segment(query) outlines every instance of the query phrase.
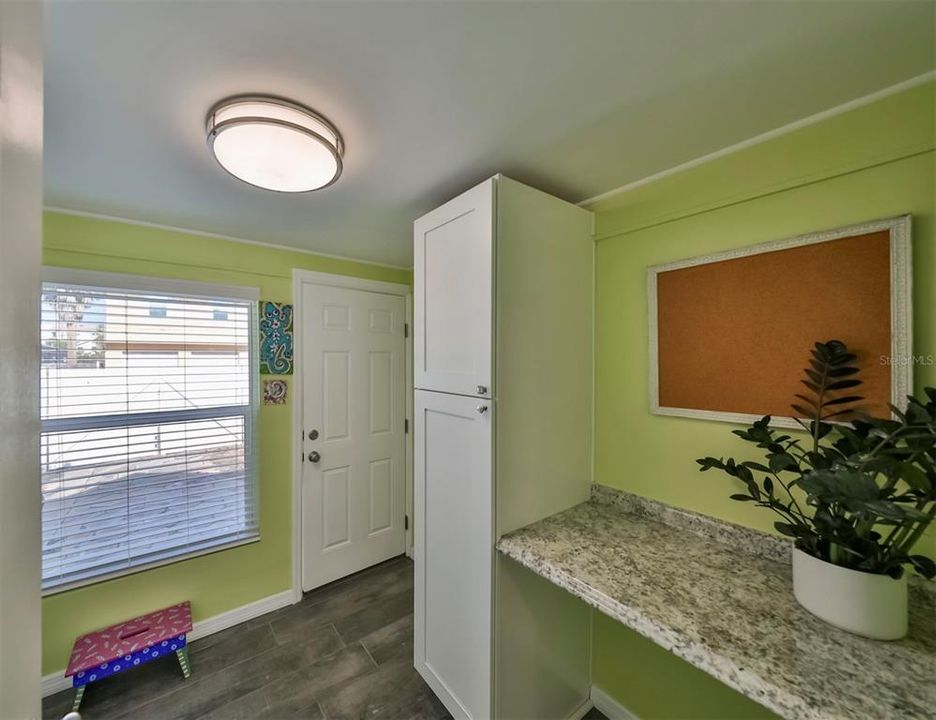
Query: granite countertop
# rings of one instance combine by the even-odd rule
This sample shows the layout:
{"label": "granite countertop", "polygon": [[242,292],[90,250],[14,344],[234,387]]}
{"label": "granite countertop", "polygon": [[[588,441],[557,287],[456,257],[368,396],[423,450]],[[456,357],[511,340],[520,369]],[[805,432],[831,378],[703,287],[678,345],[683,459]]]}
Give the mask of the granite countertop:
{"label": "granite countertop", "polygon": [[793,596],[788,544],[774,537],[595,485],[590,501],[504,536],[497,544],[498,550],[683,659],[787,719],[835,719],[936,718],[936,603],[931,593],[917,589],[911,592],[910,632],[906,639],[890,642],[869,640],[834,628],[800,608]]}

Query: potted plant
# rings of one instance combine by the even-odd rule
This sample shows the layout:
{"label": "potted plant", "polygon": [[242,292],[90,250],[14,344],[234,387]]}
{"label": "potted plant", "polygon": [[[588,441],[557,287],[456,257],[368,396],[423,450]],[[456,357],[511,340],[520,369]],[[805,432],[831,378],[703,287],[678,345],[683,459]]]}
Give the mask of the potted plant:
{"label": "potted plant", "polygon": [[697,460],[701,471],[716,468],[741,481],[747,491],[730,495],[732,499],[768,508],[781,517],[774,525],[781,534],[793,538],[793,578],[795,598],[802,606],[827,622],[860,635],[880,639],[903,638],[907,629],[907,580],[904,568],[909,565],[928,580],[936,576],[934,560],[912,552],[915,545],[936,514],[936,388],[925,387],[925,399],[909,398],[905,411],[892,407],[894,419],[874,418],[861,413],[858,405],[863,398],[852,393],[861,383],[855,355],[839,340],[815,344],[803,382],[809,393],[797,394],[793,408],[809,439],[783,434],[770,427],[771,416],[765,416],[746,429],[732,432],[765,452],[765,463],[708,457]]}

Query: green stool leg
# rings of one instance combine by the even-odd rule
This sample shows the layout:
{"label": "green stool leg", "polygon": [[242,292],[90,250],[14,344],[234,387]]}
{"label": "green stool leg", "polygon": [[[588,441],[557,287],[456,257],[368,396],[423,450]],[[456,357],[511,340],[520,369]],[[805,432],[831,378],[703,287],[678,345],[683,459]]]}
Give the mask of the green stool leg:
{"label": "green stool leg", "polygon": [[183,674],[186,679],[190,677],[191,673],[188,657],[188,647],[186,646],[175,651],[176,652]]}
{"label": "green stool leg", "polygon": [[72,708],[72,712],[77,712],[81,703],[86,686],[82,684],[77,690],[73,704]]}

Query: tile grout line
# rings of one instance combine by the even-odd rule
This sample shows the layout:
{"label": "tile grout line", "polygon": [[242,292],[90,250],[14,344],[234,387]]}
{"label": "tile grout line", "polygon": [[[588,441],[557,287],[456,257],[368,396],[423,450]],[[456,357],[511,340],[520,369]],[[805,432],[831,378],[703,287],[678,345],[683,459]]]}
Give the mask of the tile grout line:
{"label": "tile grout line", "polygon": [[[202,674],[192,683],[185,683],[153,698],[148,699],[131,709],[135,711],[183,690],[198,684],[219,674],[243,664],[272,653],[293,643],[302,644],[303,639],[294,639],[282,644],[278,643],[275,633],[271,625],[270,630],[274,640],[274,646],[246,657],[240,658],[235,661],[206,674]],[[275,678],[242,695],[234,700],[241,699],[245,696],[262,690],[274,682]],[[204,652],[209,652],[215,645],[207,647]],[[129,711],[123,713],[122,717],[129,716]]]}
{"label": "tile grout line", "polygon": [[342,648],[348,647],[348,645],[344,638],[338,630],[334,622],[329,622],[328,625],[339,639]]}
{"label": "tile grout line", "polygon": [[362,648],[375,667],[376,668],[380,668],[380,664],[376,661],[367,647],[364,643],[363,640],[359,640],[358,643]]}

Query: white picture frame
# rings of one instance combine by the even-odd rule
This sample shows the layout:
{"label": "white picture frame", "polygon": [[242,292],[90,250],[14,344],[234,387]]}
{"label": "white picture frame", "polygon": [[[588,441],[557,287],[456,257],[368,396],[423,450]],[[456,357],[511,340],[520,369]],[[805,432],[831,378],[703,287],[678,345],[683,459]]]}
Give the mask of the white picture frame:
{"label": "white picture frame", "polygon": [[[913,389],[912,336],[912,248],[911,238],[912,217],[908,214],[743,247],[712,254],[650,266],[647,270],[648,316],[649,328],[649,404],[651,414],[744,424],[751,424],[762,416],[753,414],[661,406],[659,394],[657,276],[664,272],[835,240],[888,230],[890,239],[891,302],[890,307],[891,329],[891,357],[906,360],[892,363],[891,382],[891,403],[902,409]],[[793,417],[773,417],[771,425],[776,427],[802,428]]]}

